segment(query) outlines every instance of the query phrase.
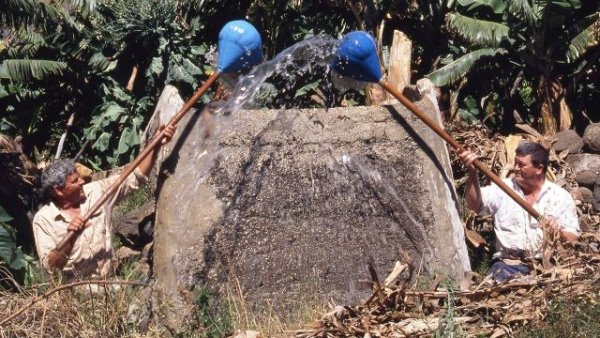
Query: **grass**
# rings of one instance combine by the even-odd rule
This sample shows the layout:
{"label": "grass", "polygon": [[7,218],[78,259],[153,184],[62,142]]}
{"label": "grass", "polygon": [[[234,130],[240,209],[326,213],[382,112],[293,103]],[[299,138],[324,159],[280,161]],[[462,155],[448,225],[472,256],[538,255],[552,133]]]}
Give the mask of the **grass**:
{"label": "grass", "polygon": [[455,299],[454,293],[455,287],[453,282],[449,280],[444,280],[443,285],[448,291],[448,297],[445,303],[445,311],[440,319],[440,323],[437,330],[434,332],[433,337],[436,338],[447,338],[461,337],[465,336],[461,326],[455,323],[455,319],[456,315],[455,310],[456,310]]}
{"label": "grass", "polygon": [[273,337],[290,336],[292,331],[304,328],[309,324],[319,319],[327,312],[328,308],[333,308],[333,306],[327,306],[323,301],[318,299],[314,290],[289,292],[295,296],[290,296],[285,300],[285,304],[271,301],[266,301],[254,307],[249,304],[236,278],[234,281],[228,285],[226,297],[226,305],[233,330],[236,332],[241,331],[252,330],[260,332],[262,336]]}
{"label": "grass", "polygon": [[134,210],[142,206],[153,199],[152,191],[149,183],[141,186],[138,190],[132,192],[128,195],[114,207],[111,220],[112,224],[116,224],[128,211]]}
{"label": "grass", "polygon": [[551,299],[549,302],[550,307],[548,315],[543,322],[536,323],[526,328],[522,328],[515,332],[515,337],[524,338],[560,338],[567,337],[571,338],[582,337],[600,337],[600,303],[593,304],[583,299]]}
{"label": "grass", "polygon": [[[140,287],[123,286],[118,289],[99,287],[97,292],[91,293],[89,287],[79,286],[57,292],[38,302],[8,323],[0,327],[0,337],[118,337],[142,337],[130,312],[131,305],[139,301]],[[30,304],[31,300],[39,296],[45,291],[50,290],[61,284],[59,278],[49,278],[46,283],[22,290],[21,293],[5,292],[0,291],[0,298],[3,304],[0,308],[0,318],[6,318],[21,308]],[[153,337],[151,332],[144,337]]]}
{"label": "grass", "polygon": [[224,306],[223,302],[220,300],[205,287],[197,287],[195,290],[195,295],[196,305],[198,306],[197,313],[197,317],[199,322],[205,331],[203,336],[210,338],[216,338],[226,336],[233,331],[233,326],[228,308]]}

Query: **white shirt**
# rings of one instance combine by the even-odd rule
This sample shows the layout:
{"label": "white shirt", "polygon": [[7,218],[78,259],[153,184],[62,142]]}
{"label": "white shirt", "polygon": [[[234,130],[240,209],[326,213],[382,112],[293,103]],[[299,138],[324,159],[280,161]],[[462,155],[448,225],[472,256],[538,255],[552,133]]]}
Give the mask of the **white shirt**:
{"label": "white shirt", "polygon": [[[510,256],[509,251],[516,250],[524,250],[534,254],[539,253],[543,240],[543,231],[539,225],[538,221],[496,185],[492,184],[481,189],[482,201],[482,208],[480,213],[493,215],[495,222],[494,228],[496,236],[496,252],[493,258]],[[554,183],[545,180],[538,200],[532,207],[543,216],[552,216],[563,230],[575,233],[580,233],[580,227],[574,200],[568,192]],[[502,181],[522,197],[524,197],[522,190],[513,179],[509,178]]]}
{"label": "white shirt", "polygon": [[[147,179],[137,167],[134,172],[123,183],[112,197],[89,218],[87,226],[75,242],[67,263],[63,269],[63,273],[70,278],[106,277],[111,273],[113,252],[112,247],[111,215],[113,206],[127,194],[138,189],[140,183],[144,183]],[[33,231],[38,255],[44,268],[51,270],[47,260],[48,255],[67,234],[67,228],[71,220],[70,216],[58,208],[54,203],[50,202],[39,210],[36,214],[33,221]],[[87,199],[80,206],[81,215],[85,214],[120,177],[116,175],[111,177],[84,185],[83,189]]]}

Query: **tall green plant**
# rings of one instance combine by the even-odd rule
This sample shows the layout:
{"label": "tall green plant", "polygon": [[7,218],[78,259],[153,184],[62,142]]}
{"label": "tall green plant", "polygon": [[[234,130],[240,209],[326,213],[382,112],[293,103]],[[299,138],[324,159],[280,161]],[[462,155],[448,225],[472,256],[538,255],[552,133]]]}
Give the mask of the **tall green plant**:
{"label": "tall green plant", "polygon": [[0,267],[4,267],[16,275],[24,275],[31,272],[33,259],[29,256],[23,253],[22,249],[16,245],[16,237],[14,229],[10,224],[13,219],[1,205],[0,207]]}
{"label": "tall green plant", "polygon": [[56,28],[53,32],[42,28],[30,30],[19,29],[6,31],[4,38],[6,44],[0,51],[0,108],[7,113],[2,126],[11,134],[23,135],[27,152],[37,148],[52,153],[70,115],[75,112],[75,121],[65,147],[64,156],[72,156],[79,151],[86,138],[94,141],[85,156],[92,166],[101,169],[127,162],[136,151],[140,131],[151,115],[153,104],[166,83],[171,83],[178,87],[183,96],[189,95],[206,78],[210,68],[205,56],[209,45],[196,39],[201,26],[197,18],[185,19],[183,11],[188,10],[191,1],[153,0],[134,1],[112,0],[97,3],[93,0],[74,0],[48,4],[60,15],[45,19]]}
{"label": "tall green plant", "polygon": [[[436,84],[442,86],[451,84],[478,70],[478,75],[487,74],[486,78],[478,79],[473,76],[467,78],[475,82],[474,87],[480,87],[484,80],[493,84],[483,85],[491,91],[480,95],[487,96],[494,92],[502,97],[504,102],[513,103],[503,107],[496,107],[505,118],[512,118],[513,108],[525,113],[529,109],[539,118],[541,127],[549,134],[570,126],[571,116],[566,99],[569,79],[586,68],[582,64],[591,61],[584,58],[589,49],[598,49],[598,17],[596,13],[600,10],[600,4],[589,4],[585,6],[578,0],[459,0],[457,9],[446,16],[447,29],[464,44],[453,53],[454,60],[433,72],[428,77]],[[518,97],[517,93],[524,78],[536,84],[537,100],[534,107],[526,107],[515,101]]]}

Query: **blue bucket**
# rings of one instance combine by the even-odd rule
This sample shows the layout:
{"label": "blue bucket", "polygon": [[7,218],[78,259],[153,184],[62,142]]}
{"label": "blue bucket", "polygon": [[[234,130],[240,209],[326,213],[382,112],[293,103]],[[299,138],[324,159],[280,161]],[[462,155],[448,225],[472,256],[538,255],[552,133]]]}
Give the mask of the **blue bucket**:
{"label": "blue bucket", "polygon": [[227,23],[221,30],[219,34],[218,55],[218,70],[221,72],[234,72],[244,68],[253,66],[261,62],[263,57],[262,50],[262,43],[260,35],[254,26],[246,21],[242,20],[235,20]]}
{"label": "blue bucket", "polygon": [[332,62],[332,66],[335,71],[341,75],[362,81],[374,82],[378,82],[382,77],[376,45],[375,41],[371,35],[363,31],[354,31],[346,35],[342,40],[335,54]]}

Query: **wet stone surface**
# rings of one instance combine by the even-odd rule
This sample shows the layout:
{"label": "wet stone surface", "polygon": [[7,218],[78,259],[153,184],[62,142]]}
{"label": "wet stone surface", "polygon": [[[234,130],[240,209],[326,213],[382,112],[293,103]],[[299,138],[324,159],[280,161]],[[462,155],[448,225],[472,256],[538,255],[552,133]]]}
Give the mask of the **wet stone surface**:
{"label": "wet stone surface", "polygon": [[[357,107],[331,110],[246,111],[226,116],[195,118],[175,143],[175,151],[166,166],[170,171],[161,184],[157,208],[154,268],[157,288],[171,298],[175,309],[184,308],[186,300],[181,295],[202,284],[220,292],[231,283],[239,283],[248,303],[258,307],[267,303],[280,307],[309,293],[322,300],[332,299],[339,303],[354,302],[370,295],[369,286],[361,281],[370,280],[367,265],[371,261],[381,281],[390,273],[396,261],[407,261],[424,274],[442,273],[459,279],[469,267],[462,229],[454,201],[447,152],[441,139],[401,107]],[[420,108],[431,112],[432,107],[419,102]],[[178,310],[176,318],[184,318],[184,312]]]}

